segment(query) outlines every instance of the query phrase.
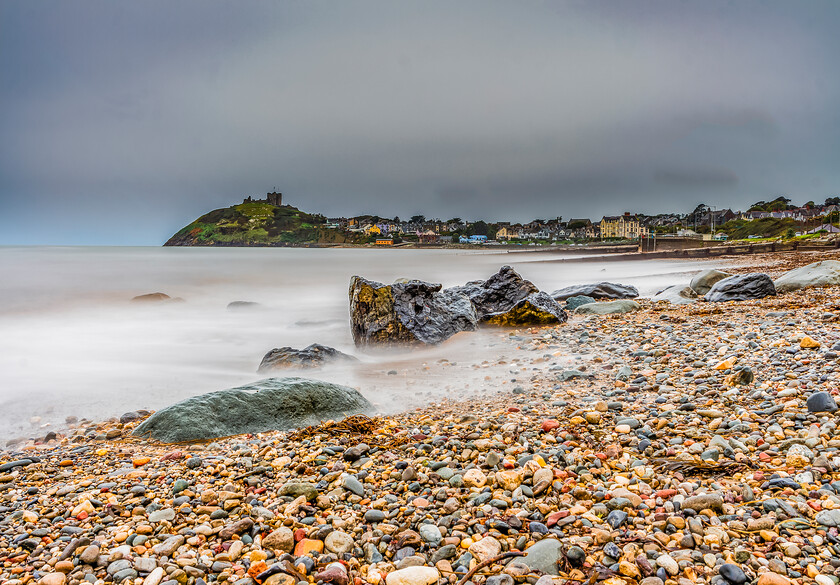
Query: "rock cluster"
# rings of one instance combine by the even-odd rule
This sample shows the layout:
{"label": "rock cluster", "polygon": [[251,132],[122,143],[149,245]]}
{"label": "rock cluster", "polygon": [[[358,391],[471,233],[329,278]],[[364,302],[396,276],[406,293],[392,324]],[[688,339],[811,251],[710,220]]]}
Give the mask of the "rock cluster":
{"label": "rock cluster", "polygon": [[484,281],[474,281],[462,286],[445,289],[439,284],[410,280],[387,285],[355,276],[351,280],[349,293],[350,301],[351,332],[356,346],[404,344],[437,344],[459,332],[475,330],[480,323],[511,326],[564,323],[568,315],[548,294],[541,293],[533,283],[524,279],[509,266],[503,266],[498,273]]}

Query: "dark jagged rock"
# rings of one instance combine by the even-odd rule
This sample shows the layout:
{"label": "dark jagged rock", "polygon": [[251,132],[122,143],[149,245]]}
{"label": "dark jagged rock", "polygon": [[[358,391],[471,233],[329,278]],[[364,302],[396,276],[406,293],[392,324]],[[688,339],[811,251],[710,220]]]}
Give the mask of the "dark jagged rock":
{"label": "dark jagged rock", "polygon": [[833,396],[827,392],[822,391],[811,394],[807,399],[806,404],[809,412],[834,412],[838,410],[838,406]]}
{"label": "dark jagged rock", "polygon": [[466,294],[474,306],[479,320],[483,320],[489,316],[497,316],[508,312],[521,301],[530,295],[540,291],[532,282],[524,279],[510,266],[503,266],[498,272],[485,281],[472,281],[461,287],[455,287],[449,290]]}
{"label": "dark jagged rock", "polygon": [[321,381],[293,377],[289,378],[270,378],[245,386],[195,396],[158,411],[136,428],[133,434],[165,442],[201,441],[240,434],[290,429],[319,423],[325,420],[338,420],[353,414],[371,414],[375,408],[358,391],[348,387]]}
{"label": "dark jagged rock", "polygon": [[257,371],[261,373],[287,368],[316,368],[331,362],[342,361],[358,361],[356,358],[330,347],[315,343],[310,345],[303,349],[296,349],[289,347],[275,348],[268,352],[262,360]]}
{"label": "dark jagged rock", "polygon": [[426,344],[440,343],[458,332],[476,330],[477,318],[474,307],[466,295],[450,290],[442,290],[442,285],[414,280],[387,285],[355,276],[351,280],[349,293],[350,299],[351,330],[356,346],[421,343]]}
{"label": "dark jagged rock", "polygon": [[567,315],[561,306],[548,295],[539,291],[533,283],[524,279],[509,266],[504,266],[498,273],[484,281],[473,281],[461,286],[445,289],[438,284],[412,280],[385,285],[356,276],[351,279],[350,296],[351,328],[356,346],[380,344],[438,343],[461,331],[473,331],[479,322],[509,326],[561,323],[567,321]]}
{"label": "dark jagged rock", "polygon": [[594,283],[596,284],[576,285],[567,287],[554,291],[551,295],[554,299],[560,301],[576,296],[587,296],[596,299],[624,299],[635,298],[639,296],[637,288],[633,286],[606,282]]}
{"label": "dark jagged rock", "polygon": [[751,273],[749,274],[732,276],[717,281],[703,298],[708,302],[739,301],[762,298],[775,295],[776,291],[772,279],[765,273]]}
{"label": "dark jagged rock", "polygon": [[552,298],[546,292],[538,292],[529,295],[516,303],[507,311],[496,314],[485,315],[483,322],[494,325],[509,326],[521,326],[560,323],[566,322],[568,318],[566,311]]}

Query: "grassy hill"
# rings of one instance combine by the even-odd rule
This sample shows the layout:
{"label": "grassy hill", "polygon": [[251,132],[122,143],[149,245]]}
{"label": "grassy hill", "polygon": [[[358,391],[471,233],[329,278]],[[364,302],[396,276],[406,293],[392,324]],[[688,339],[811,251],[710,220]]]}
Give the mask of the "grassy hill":
{"label": "grassy hill", "polygon": [[326,220],[323,216],[309,214],[291,206],[276,206],[263,202],[248,202],[226,208],[213,210],[181,229],[166,242],[164,246],[290,246],[304,244],[354,243],[365,240],[365,236],[325,227]]}

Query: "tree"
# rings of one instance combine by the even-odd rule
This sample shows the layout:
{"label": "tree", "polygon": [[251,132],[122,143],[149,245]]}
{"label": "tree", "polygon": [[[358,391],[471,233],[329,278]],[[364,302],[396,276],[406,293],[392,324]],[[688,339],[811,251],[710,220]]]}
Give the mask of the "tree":
{"label": "tree", "polygon": [[567,225],[567,229],[574,230],[584,228],[586,227],[586,223],[583,221],[575,221],[573,222],[572,222]]}
{"label": "tree", "polygon": [[462,219],[458,217],[455,217],[450,219],[445,223],[457,224],[461,224],[462,223]]}
{"label": "tree", "polygon": [[487,223],[482,220],[480,220],[470,225],[470,228],[472,228],[472,235],[488,235],[488,227]]}
{"label": "tree", "polygon": [[765,201],[761,200],[753,204],[748,210],[749,211],[767,211],[766,207],[767,207],[768,203]]}
{"label": "tree", "polygon": [[415,215],[410,218],[410,222],[413,223],[425,223],[426,219],[424,215]]}
{"label": "tree", "polygon": [[817,206],[816,205],[814,201],[808,201],[802,206],[809,210],[810,210]]}
{"label": "tree", "polygon": [[836,205],[840,205],[840,197],[830,197],[825,199],[825,206]]}

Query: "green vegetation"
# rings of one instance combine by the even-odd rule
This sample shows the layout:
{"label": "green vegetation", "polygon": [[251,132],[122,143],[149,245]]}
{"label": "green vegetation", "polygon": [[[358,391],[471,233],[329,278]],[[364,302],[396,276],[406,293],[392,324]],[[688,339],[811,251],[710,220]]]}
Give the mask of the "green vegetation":
{"label": "green vegetation", "polygon": [[291,206],[276,206],[261,202],[248,202],[226,208],[214,210],[202,216],[175,234],[166,244],[172,246],[207,246],[211,245],[230,246],[277,246],[316,243],[356,243],[366,241],[367,236],[346,233],[340,230],[323,227],[326,222],[324,216],[309,214]]}
{"label": "green vegetation", "polygon": [[800,224],[791,219],[767,218],[764,218],[751,221],[740,219],[730,221],[720,227],[717,231],[726,233],[733,240],[747,239],[751,235],[756,235],[765,238],[783,237],[790,233],[794,233],[802,230]]}

